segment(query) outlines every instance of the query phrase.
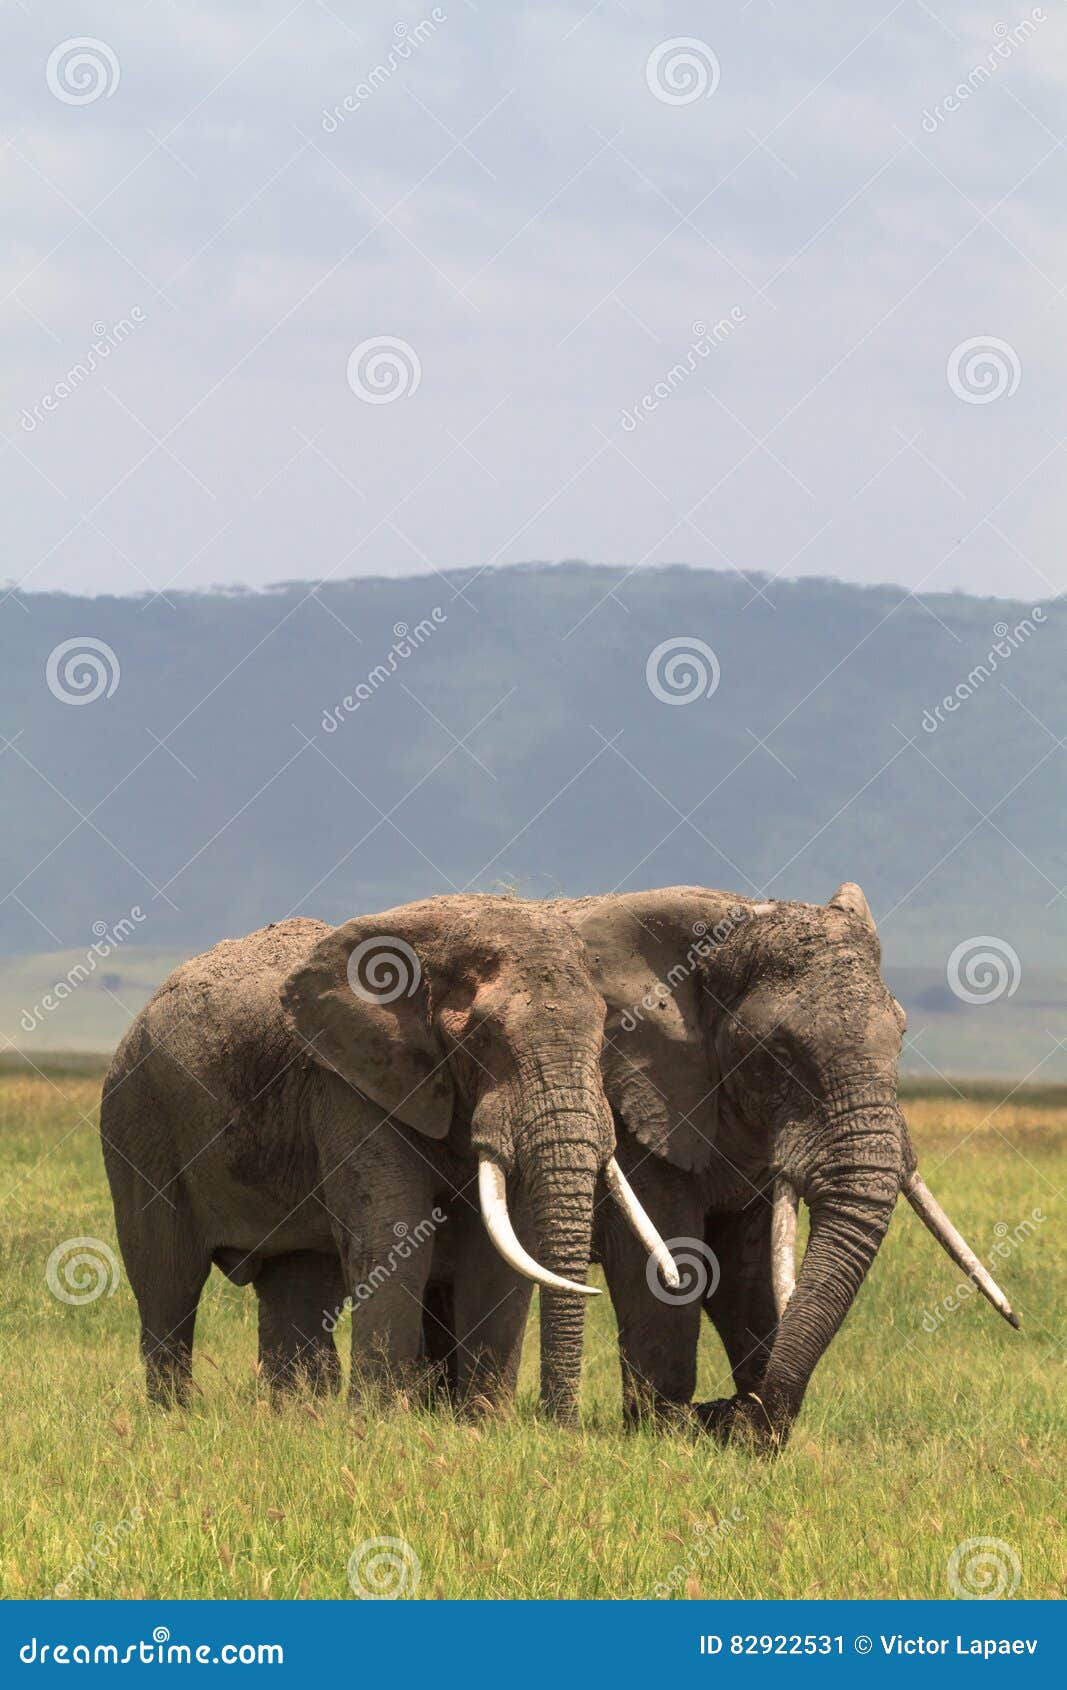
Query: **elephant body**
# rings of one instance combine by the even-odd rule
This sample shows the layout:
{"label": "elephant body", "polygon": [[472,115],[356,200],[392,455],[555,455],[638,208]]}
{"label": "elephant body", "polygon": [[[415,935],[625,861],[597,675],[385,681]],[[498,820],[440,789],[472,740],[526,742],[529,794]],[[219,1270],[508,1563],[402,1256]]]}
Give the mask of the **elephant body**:
{"label": "elephant body", "polygon": [[[100,1125],[121,1246],[139,1308],[150,1392],[179,1398],[188,1386],[196,1305],[212,1263],[259,1295],[261,1367],[281,1385],[302,1372],[326,1389],[340,1377],[331,1326],[344,1298],[352,1299],[353,1381],[393,1381],[427,1359],[439,1364],[463,1398],[504,1399],[515,1386],[532,1277],[541,1282],[542,1402],[565,1421],[576,1414],[586,1266],[600,1259],[617,1316],[626,1420],[690,1412],[702,1307],[722,1336],[734,1394],[696,1407],[698,1421],[722,1439],[741,1428],[774,1445],[786,1438],[817,1362],[846,1315],[903,1191],[953,1258],[1014,1325],[1012,1309],[921,1183],[896,1092],[904,1014],[882,983],[876,928],[860,888],[846,883],[825,906],[757,901],[697,887],[543,903],[486,897],[435,898],[341,926],[291,920],[218,947],[174,972],[130,1028],[106,1079]],[[810,1239],[798,1278],[791,1262],[799,1196],[811,1211]],[[508,1205],[542,1260],[534,1261],[513,1230]]]}
{"label": "elephant body", "polygon": [[[722,1339],[734,1392],[696,1407],[697,1421],[725,1441],[739,1429],[774,1447],[787,1437],[818,1361],[846,1315],[886,1230],[901,1189],[948,1252],[1014,1325],[1011,1308],[925,1189],[897,1100],[897,1068],[905,1015],[881,981],[878,934],[861,889],[846,882],[825,905],[759,901],[695,886],[555,902],[551,905],[581,936],[607,1014],[601,1061],[605,1093],[613,1109],[620,1166],[683,1273],[679,1291],[665,1286],[636,1238],[608,1203],[598,1202],[594,1218],[594,1258],[602,1262],[618,1323],[624,1414],[631,1425],[648,1415],[686,1417],[694,1389],[702,1308]],[[810,1239],[798,1280],[792,1262],[798,1197],[811,1211]]]}
{"label": "elephant body", "polygon": [[[150,1394],[168,1401],[188,1391],[197,1302],[213,1262],[260,1297],[260,1366],[277,1385],[304,1373],[323,1388],[335,1387],[340,1373],[331,1331],[341,1303],[351,1297],[354,1383],[410,1377],[424,1351],[448,1361],[462,1395],[496,1399],[514,1386],[533,1273],[547,1285],[542,1304],[543,1396],[554,1413],[573,1415],[580,1363],[583,1296],[597,1178],[613,1148],[612,1123],[598,1075],[604,1007],[591,983],[580,940],[550,909],[501,898],[437,898],[337,927],[293,919],[219,946],[175,970],[132,1024],[105,1079],[100,1128],[122,1252],[139,1307]],[[478,1209],[480,1161],[497,1182],[496,1248]],[[445,1281],[449,1327],[423,1341],[423,1306],[429,1309]],[[548,1265],[532,1262],[509,1229],[504,1182],[518,1222]]]}
{"label": "elephant body", "polygon": [[[625,1405],[629,1416],[686,1402],[693,1393],[701,1302],[724,1339],[736,1391],[705,1417],[726,1434],[740,1417],[775,1439],[788,1433],[816,1363],[844,1316],[888,1225],[901,1182],[915,1164],[896,1098],[902,1015],[879,977],[880,946],[860,888],[846,885],[824,906],[768,902],[692,887],[573,901],[559,907],[582,937],[607,1008],[603,1065],[606,1093],[621,1124],[620,1158],[639,1197],[671,1246],[692,1259],[693,1301],[658,1294],[634,1262],[626,1241],[609,1241],[603,1260],[619,1322]],[[780,1319],[775,1305],[771,1242],[774,1182],[785,1174],[812,1209],[812,1241],[796,1291]]]}
{"label": "elephant body", "polygon": [[[117,1051],[106,1081],[101,1116],[103,1148],[126,1270],[139,1304],[151,1395],[184,1395],[190,1366],[196,1306],[213,1262],[237,1285],[254,1285],[259,1301],[260,1363],[270,1381],[282,1386],[303,1373],[319,1388],[334,1388],[341,1377],[332,1331],[350,1286],[340,1264],[347,1255],[355,1285],[366,1279],[399,1242],[394,1227],[420,1228],[447,1195],[468,1185],[474,1168],[443,1144],[415,1148],[410,1130],[391,1122],[338,1075],[312,1061],[284,1014],[280,994],[284,981],[331,929],[319,921],[290,920],[220,945],[176,969],[137,1019]],[[420,1300],[432,1258],[432,1241],[391,1277],[375,1310],[386,1326],[410,1327],[411,1294]],[[392,1329],[389,1352],[396,1360],[405,1338]],[[369,1330],[361,1347],[372,1363],[374,1334]]]}
{"label": "elephant body", "polygon": [[[887,1228],[901,1190],[949,1254],[1014,1327],[1019,1324],[1009,1304],[922,1183],[896,1091],[905,1014],[881,980],[878,932],[861,888],[845,882],[825,905],[756,900],[694,886],[561,902],[555,906],[581,935],[607,1012],[602,1063],[605,1091],[615,1113],[619,1160],[645,1210],[685,1270],[680,1294],[662,1286],[608,1213],[598,1212],[595,1240],[618,1317],[625,1413],[632,1420],[649,1411],[675,1413],[694,1390],[701,1305],[724,1342],[734,1393],[696,1408],[700,1423],[725,1441],[739,1429],[775,1447],[787,1438],[815,1366],[845,1317]],[[799,1276],[793,1262],[798,1198],[810,1209],[810,1234]]]}

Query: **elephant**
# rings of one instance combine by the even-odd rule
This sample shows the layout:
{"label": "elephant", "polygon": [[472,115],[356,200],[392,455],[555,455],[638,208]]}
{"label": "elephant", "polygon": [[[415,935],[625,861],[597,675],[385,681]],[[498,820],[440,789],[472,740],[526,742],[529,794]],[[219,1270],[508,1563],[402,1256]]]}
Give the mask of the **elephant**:
{"label": "elephant", "polygon": [[[766,1448],[784,1445],[817,1362],[841,1325],[880,1244],[901,1190],[942,1246],[1014,1327],[1019,1319],[923,1183],[898,1099],[898,1062],[906,1016],[880,978],[881,946],[867,900],[858,884],[844,883],[825,904],[758,900],[692,887],[556,902],[582,938],[607,1015],[602,1071],[618,1132],[618,1158],[643,1207],[685,1270],[686,1285],[674,1295],[604,1207],[598,1208],[593,1238],[618,1318],[625,1418],[678,1414],[693,1396],[702,1305],[721,1337],[733,1375],[734,1395],[694,1407],[699,1424],[723,1441],[741,1431]],[[802,1196],[810,1210],[810,1238],[798,1277],[794,1265],[798,1200]]]}
{"label": "elephant", "polygon": [[[619,1165],[683,1272],[677,1293],[609,1206],[598,1202],[594,1218],[594,1259],[602,1263],[618,1323],[624,1419],[632,1427],[649,1418],[700,1426],[723,1442],[740,1433],[766,1449],[783,1447],[816,1365],[847,1313],[889,1224],[901,1190],[945,1249],[1013,1326],[1019,1322],[1006,1299],[922,1182],[896,1091],[905,1013],[881,981],[879,939],[860,886],[846,882],[824,905],[756,900],[693,886],[552,902],[584,942],[595,984],[608,1006],[601,1073],[616,1125]],[[692,1406],[702,1307],[720,1335],[733,1376],[734,1395]],[[810,1210],[810,1239],[798,1279],[793,1265],[799,1197]]]}
{"label": "elephant", "polygon": [[[605,1013],[579,936],[551,907],[497,896],[439,896],[340,925],[297,918],[218,945],[175,970],[136,1017],[116,1053],[104,1083],[99,1122],[120,1247],[138,1307],[149,1397],[183,1403],[189,1395],[196,1307],[213,1262],[236,1284],[253,1284],[258,1297],[260,1370],[279,1392],[305,1378],[318,1391],[336,1390],[341,1373],[331,1330],[342,1301],[352,1301],[353,1384],[378,1390],[415,1376],[422,1347],[423,1306],[436,1255],[446,1260],[458,1384],[463,1399],[504,1400],[514,1388],[532,1281],[542,1285],[541,1402],[560,1421],[573,1421],[579,1381],[587,1274],[595,1194],[609,1191],[670,1278],[678,1274],[614,1160],[614,1131],[598,1068]],[[536,1242],[540,1262],[519,1242],[508,1202]],[[437,1250],[437,1222],[450,1241]]]}

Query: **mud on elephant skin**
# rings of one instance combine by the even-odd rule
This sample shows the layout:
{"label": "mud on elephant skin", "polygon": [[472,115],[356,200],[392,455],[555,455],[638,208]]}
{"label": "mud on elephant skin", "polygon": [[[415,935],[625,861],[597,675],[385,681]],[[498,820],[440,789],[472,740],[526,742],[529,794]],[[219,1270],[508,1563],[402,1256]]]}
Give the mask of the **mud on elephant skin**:
{"label": "mud on elephant skin", "polygon": [[[608,1006],[603,1063],[605,1090],[615,1113],[621,1164],[653,1222],[669,1244],[680,1239],[722,1268],[706,1297],[668,1293],[608,1210],[597,1210],[596,1241],[618,1319],[625,1411],[631,1422],[648,1413],[676,1413],[693,1395],[702,1301],[725,1345],[736,1394],[696,1409],[701,1423],[723,1440],[741,1431],[769,1447],[781,1447],[796,1416],[813,1370],[844,1319],[881,1241],[901,1190],[954,1260],[1014,1326],[1014,1312],[921,1181],[896,1090],[904,1014],[880,978],[880,941],[862,889],[846,882],[825,905],[760,901],[689,887],[557,903],[585,942],[594,979]],[[793,1262],[798,1197],[810,1208],[811,1236],[798,1278]]]}
{"label": "mud on elephant skin", "polygon": [[[335,927],[308,920],[290,920],[219,946],[176,969],[134,1021],[105,1078],[100,1127],[122,1254],[138,1302],[149,1392],[160,1400],[182,1399],[189,1389],[196,1305],[213,1262],[259,1296],[261,1367],[279,1387],[305,1375],[321,1389],[335,1389],[340,1375],[329,1315],[346,1296],[352,1299],[353,1378],[365,1383],[410,1378],[419,1364],[423,1294],[432,1272],[433,1245],[399,1253],[396,1238],[423,1225],[440,1200],[452,1211],[453,1300],[460,1389],[497,1398],[514,1389],[532,1279],[542,1285],[542,1399],[564,1421],[575,1415],[594,1190],[605,1173],[642,1244],[670,1261],[613,1162],[614,1134],[598,1068],[605,1010],[577,934],[550,906],[489,897],[435,897]],[[528,1219],[532,1254],[520,1243],[509,1214],[509,1198]]]}

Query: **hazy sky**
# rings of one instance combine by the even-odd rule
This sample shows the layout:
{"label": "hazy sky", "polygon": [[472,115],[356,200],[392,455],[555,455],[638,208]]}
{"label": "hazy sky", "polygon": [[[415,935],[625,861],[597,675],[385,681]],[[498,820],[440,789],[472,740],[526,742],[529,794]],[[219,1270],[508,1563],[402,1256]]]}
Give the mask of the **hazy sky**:
{"label": "hazy sky", "polygon": [[[1060,521],[1067,361],[1063,114],[1067,29],[1062,7],[889,4],[570,5],[243,3],[94,2],[5,9],[2,489],[7,577],[31,588],[95,592],[384,573],[570,557],[648,566],[667,561],[1044,598],[1067,587]],[[385,360],[354,350],[385,338]]]}

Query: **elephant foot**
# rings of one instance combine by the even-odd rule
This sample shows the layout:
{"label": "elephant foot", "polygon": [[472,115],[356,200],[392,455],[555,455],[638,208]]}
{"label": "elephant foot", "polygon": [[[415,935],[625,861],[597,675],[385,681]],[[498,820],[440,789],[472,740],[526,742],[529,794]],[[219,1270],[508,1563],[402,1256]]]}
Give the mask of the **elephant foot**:
{"label": "elephant foot", "polygon": [[308,1368],[299,1368],[273,1374],[261,1381],[260,1392],[274,1412],[282,1412],[294,1404],[324,1402],[340,1394],[341,1378],[332,1372]]}
{"label": "elephant foot", "polygon": [[748,1392],[728,1398],[692,1404],[693,1415],[700,1428],[722,1445],[735,1443],[763,1454],[780,1454],[787,1442],[792,1418],[774,1414],[756,1392]]}
{"label": "elephant foot", "polygon": [[341,1371],[339,1359],[331,1344],[328,1348],[309,1347],[294,1353],[261,1353],[258,1372],[260,1383],[275,1406],[281,1406],[295,1397],[306,1396],[326,1398],[337,1394],[341,1386]]}
{"label": "elephant foot", "polygon": [[438,1364],[425,1368],[414,1389],[415,1400],[420,1408],[450,1412],[455,1406],[455,1392],[448,1377]]}
{"label": "elephant foot", "polygon": [[415,1364],[394,1366],[384,1374],[362,1370],[351,1377],[348,1395],[349,1410],[378,1419],[402,1415],[431,1405],[431,1375]]}
{"label": "elephant foot", "polygon": [[459,1417],[470,1423],[499,1420],[511,1417],[514,1411],[514,1400],[510,1394],[487,1393],[483,1391],[471,1394],[463,1398],[458,1408]]}
{"label": "elephant foot", "polygon": [[194,1386],[191,1370],[191,1357],[187,1354],[156,1354],[148,1356],[146,1366],[146,1389],[149,1402],[165,1410],[183,1409],[187,1407],[194,1390],[199,1391],[199,1387]]}
{"label": "elephant foot", "polygon": [[160,1382],[149,1382],[146,1393],[148,1402],[153,1407],[167,1412],[185,1409],[189,1407],[194,1388],[192,1381],[185,1379],[171,1379]]}
{"label": "elephant foot", "polygon": [[674,1402],[663,1398],[643,1399],[625,1404],[623,1411],[624,1430],[629,1433],[651,1430],[657,1432],[687,1432],[693,1425],[695,1406],[689,1402]]}

